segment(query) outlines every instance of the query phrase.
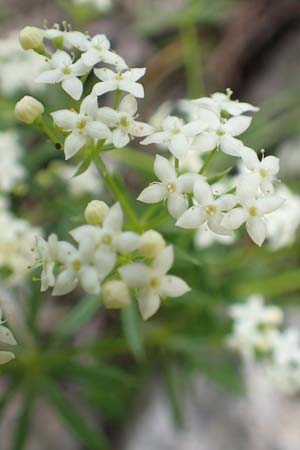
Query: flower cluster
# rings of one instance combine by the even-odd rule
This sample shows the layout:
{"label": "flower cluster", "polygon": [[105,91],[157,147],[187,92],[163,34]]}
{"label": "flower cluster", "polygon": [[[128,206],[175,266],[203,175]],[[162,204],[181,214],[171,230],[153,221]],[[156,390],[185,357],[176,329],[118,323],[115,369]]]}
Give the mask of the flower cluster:
{"label": "flower cluster", "polygon": [[[11,331],[5,326],[2,324],[6,321],[3,321],[1,308],[0,310],[0,344],[8,345],[9,346],[16,345],[17,343]],[[15,356],[13,352],[6,350],[0,350],[0,365],[8,362],[15,358]]]}
{"label": "flower cluster", "polygon": [[118,202],[110,208],[102,201],[93,201],[86,207],[85,216],[88,224],[73,229],[70,233],[77,245],[58,240],[56,235],[51,235],[47,241],[38,236],[36,248],[38,265],[42,265],[41,290],[45,291],[51,286],[53,295],[63,295],[69,293],[79,285],[88,293],[97,295],[101,293],[104,305],[109,308],[120,308],[128,306],[130,302],[130,289],[136,289],[136,294],[142,317],[148,320],[159,308],[161,299],[169,297],[178,297],[189,291],[188,285],[178,277],[167,274],[173,263],[174,258],[172,246],[166,246],[165,242],[161,235],[154,230],[150,230],[140,235],[131,231],[123,231],[123,212]]}
{"label": "flower cluster", "polygon": [[[273,156],[263,156],[261,161],[254,150],[245,146],[238,137],[250,126],[251,117],[244,115],[245,112],[255,112],[258,108],[246,103],[231,100],[232,92],[228,90],[227,94],[219,93],[195,100],[181,102],[181,108],[188,118],[187,122],[177,116],[167,116],[161,123],[160,127],[144,139],[141,144],[153,143],[166,146],[174,158],[168,159],[157,155],[154,164],[154,171],[159,181],[151,184],[143,190],[138,199],[146,203],[154,203],[166,200],[169,213],[177,220],[176,225],[183,228],[198,229],[206,227],[213,233],[222,236],[229,236],[244,223],[251,238],[260,247],[267,236],[267,230],[265,216],[280,208],[283,202],[282,198],[274,193],[273,183],[279,170],[279,159]],[[197,155],[207,153],[207,162],[212,158],[217,150],[240,159],[242,166],[241,174],[237,179],[234,188],[227,192],[215,194],[212,184],[203,175],[206,161],[196,175],[192,169],[184,172],[185,162],[193,153]]]}
{"label": "flower cluster", "polygon": [[282,331],[279,328],[283,321],[283,314],[281,309],[272,305],[265,305],[262,297],[258,295],[253,295],[247,299],[246,303],[237,304],[230,307],[230,315],[233,320],[233,327],[231,335],[228,340],[230,347],[241,353],[246,360],[253,360],[258,359],[263,364],[266,374],[275,385],[284,392],[293,393],[300,390],[300,334],[298,329],[290,327]]}

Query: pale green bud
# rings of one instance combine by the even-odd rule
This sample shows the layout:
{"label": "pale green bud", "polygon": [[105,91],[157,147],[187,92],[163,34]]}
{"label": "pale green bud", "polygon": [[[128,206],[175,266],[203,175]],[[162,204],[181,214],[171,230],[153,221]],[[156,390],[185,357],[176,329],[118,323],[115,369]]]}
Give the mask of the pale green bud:
{"label": "pale green bud", "polygon": [[103,302],[106,308],[111,309],[118,309],[127,307],[131,302],[129,290],[125,282],[121,280],[112,280],[105,283],[102,288],[102,296]]}
{"label": "pale green bud", "polygon": [[107,204],[103,201],[98,200],[94,200],[90,202],[89,202],[85,210],[84,215],[86,222],[91,225],[101,225],[103,221],[109,210],[109,208]]}
{"label": "pale green bud", "polygon": [[19,36],[19,40],[21,45],[24,50],[31,50],[29,49],[40,51],[44,48],[44,44],[43,40],[45,32],[44,30],[39,28],[30,26],[26,26],[20,31]]}
{"label": "pale green bud", "polygon": [[140,243],[140,252],[142,256],[149,258],[154,258],[165,248],[166,244],[161,234],[158,232],[154,230],[148,230],[141,236]]}
{"label": "pale green bud", "polygon": [[24,96],[15,106],[15,117],[19,120],[27,124],[31,124],[41,116],[44,112],[44,108],[43,104],[34,98],[30,96]]}

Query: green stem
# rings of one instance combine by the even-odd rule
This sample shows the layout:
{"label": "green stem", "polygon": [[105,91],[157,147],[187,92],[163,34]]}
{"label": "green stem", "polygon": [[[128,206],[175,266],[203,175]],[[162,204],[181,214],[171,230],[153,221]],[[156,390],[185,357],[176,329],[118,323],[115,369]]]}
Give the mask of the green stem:
{"label": "green stem", "polygon": [[177,176],[179,175],[179,159],[175,158],[175,168]]}
{"label": "green stem", "polygon": [[94,164],[102,177],[107,186],[111,191],[117,201],[118,201],[125,212],[131,224],[135,230],[140,230],[141,227],[139,222],[134,211],[131,207],[128,199],[124,193],[119,188],[109,173],[104,162],[99,154],[95,153],[93,157]]}
{"label": "green stem", "polygon": [[197,30],[194,24],[189,20],[184,20],[180,28],[180,36],[182,51],[183,62],[185,67],[187,86],[188,96],[191,98],[197,98],[201,96],[205,91],[201,74],[201,63],[200,48],[197,34]]}
{"label": "green stem", "polygon": [[211,161],[215,155],[217,151],[217,148],[216,148],[210,152],[201,168],[199,172],[199,174],[203,174]]}
{"label": "green stem", "polygon": [[57,149],[63,151],[63,145],[59,138],[56,135],[46,124],[44,120],[41,118],[37,124],[37,125],[48,137],[53,143]]}
{"label": "green stem", "polygon": [[115,94],[114,102],[113,107],[113,109],[117,110],[119,105],[121,95],[121,91],[120,89],[116,89]]}

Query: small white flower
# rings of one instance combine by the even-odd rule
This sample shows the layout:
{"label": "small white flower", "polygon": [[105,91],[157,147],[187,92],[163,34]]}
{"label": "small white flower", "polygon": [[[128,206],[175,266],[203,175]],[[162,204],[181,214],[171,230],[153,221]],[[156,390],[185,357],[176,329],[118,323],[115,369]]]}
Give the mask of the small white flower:
{"label": "small white flower", "polygon": [[79,60],[73,64],[71,56],[67,52],[58,50],[49,61],[51,69],[43,72],[36,78],[36,82],[41,83],[46,83],[51,84],[62,83],[62,89],[77,101],[82,96],[83,86],[82,81],[77,77],[88,73],[90,69]]}
{"label": "small white flower", "polygon": [[64,47],[69,50],[73,48],[83,51],[86,47],[86,41],[89,37],[85,34],[81,32],[77,31],[69,31],[61,30],[57,28],[53,28],[51,29],[46,29],[44,36],[46,39],[53,40],[61,40]]}
{"label": "small white flower", "polygon": [[239,115],[226,120],[219,117],[217,113],[207,108],[202,107],[197,114],[198,118],[208,125],[206,131],[195,137],[191,148],[201,152],[206,152],[218,148],[228,155],[235,156],[240,156],[240,152],[243,145],[241,141],[235,138],[244,132],[250,125],[252,119],[251,117]]}
{"label": "small white flower", "polygon": [[107,68],[101,68],[99,69],[94,69],[94,74],[102,81],[95,84],[93,88],[93,94],[99,96],[111,91],[118,90],[124,91],[129,93],[138,98],[144,98],[144,89],[142,85],[136,82],[145,74],[146,68],[135,68],[129,69],[123,72],[115,72]]}
{"label": "small white flower", "polygon": [[144,320],[146,320],[155,314],[159,307],[162,298],[182,296],[190,290],[189,286],[181,278],[167,274],[173,263],[174,259],[173,250],[172,246],[167,246],[153,261],[150,267],[142,263],[133,263],[122,266],[119,270],[122,278],[130,288],[140,288],[137,298],[141,314]]}
{"label": "small white flower", "polygon": [[266,237],[267,230],[264,216],[278,209],[283,204],[284,199],[276,195],[272,195],[264,197],[257,198],[258,180],[256,174],[248,174],[240,177],[237,184],[236,195],[238,202],[241,206],[237,207],[226,214],[222,221],[221,225],[226,228],[234,230],[240,227],[245,221],[247,231],[252,240],[258,245],[261,246]]}
{"label": "small white flower", "polygon": [[198,107],[208,107],[212,109],[216,112],[220,114],[223,112],[226,112],[233,116],[238,116],[246,112],[256,112],[260,109],[248,103],[242,102],[237,101],[239,100],[231,100],[232,91],[228,89],[226,93],[217,92],[211,95],[211,97],[204,97],[190,101]]}
{"label": "small white flower", "polygon": [[91,40],[86,36],[85,40],[82,44],[80,49],[84,52],[81,57],[82,61],[86,66],[91,67],[95,65],[100,62],[116,66],[120,70],[127,69],[127,65],[123,58],[116,53],[110,50],[110,42],[104,34],[96,34]]}
{"label": "small white flower", "polygon": [[171,152],[176,158],[181,159],[185,158],[191,146],[192,138],[202,132],[206,128],[206,124],[201,120],[193,121],[185,124],[183,120],[175,116],[167,116],[162,123],[162,131],[155,132],[142,141],[141,144],[146,145],[154,143],[157,144],[164,144],[168,146]]}
{"label": "small white flower", "polygon": [[167,203],[167,207],[169,212],[174,218],[178,218],[188,207],[188,202],[187,197],[185,194],[192,191],[195,180],[202,177],[200,175],[193,173],[187,173],[177,177],[176,171],[174,165],[168,160],[160,155],[156,155],[154,166],[154,171],[160,182],[156,182],[152,183],[142,191],[137,200],[147,203],[156,203],[166,199]]}
{"label": "small white flower", "polygon": [[112,129],[112,142],[116,148],[120,148],[126,146],[130,140],[130,138],[137,137],[142,137],[149,134],[154,130],[151,126],[143,122],[135,121],[134,117],[137,111],[137,103],[135,97],[129,94],[124,97],[120,103],[118,111],[108,107],[99,108],[98,116],[100,120]]}
{"label": "small white flower", "polygon": [[96,116],[98,111],[97,98],[93,96],[87,96],[82,102],[80,108],[80,112],[78,113],[74,111],[64,110],[57,111],[51,114],[56,125],[65,131],[71,132],[65,140],[64,149],[66,160],[73,156],[91,140],[96,142],[100,139],[106,139],[110,137],[110,131],[106,125],[98,121]]}
{"label": "small white flower", "polygon": [[257,153],[252,149],[248,147],[243,147],[240,154],[244,164],[249,171],[256,173],[259,178],[260,188],[264,194],[273,194],[274,192],[273,182],[276,176],[279,171],[279,158],[272,156],[263,157],[262,160],[259,160]]}
{"label": "small white flower", "polygon": [[189,228],[191,229],[198,228],[207,222],[207,224],[210,230],[218,234],[227,235],[232,233],[228,228],[221,225],[222,220],[224,216],[224,213],[232,209],[236,205],[237,201],[235,196],[231,194],[224,194],[215,199],[213,193],[211,186],[204,180],[202,179],[196,181],[194,188],[194,198],[197,203],[182,214],[177,221],[176,225],[183,228]]}

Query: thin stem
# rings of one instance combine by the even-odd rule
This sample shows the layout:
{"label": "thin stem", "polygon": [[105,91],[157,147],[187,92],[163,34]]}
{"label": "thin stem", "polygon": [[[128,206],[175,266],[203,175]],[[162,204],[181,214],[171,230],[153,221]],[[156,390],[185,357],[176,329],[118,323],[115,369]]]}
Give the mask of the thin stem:
{"label": "thin stem", "polygon": [[115,94],[114,102],[113,107],[113,109],[117,110],[119,105],[121,95],[121,91],[120,89],[116,89]]}
{"label": "thin stem", "polygon": [[177,176],[179,175],[179,159],[177,158],[175,158],[175,168]]}
{"label": "thin stem", "polygon": [[60,141],[60,140],[52,130],[46,125],[45,121],[41,118],[37,124],[37,125],[49,138],[52,141],[56,148],[62,151],[63,151],[63,145]]}
{"label": "thin stem", "polygon": [[139,230],[141,227],[139,222],[134,211],[131,207],[128,199],[123,191],[121,191],[109,173],[104,162],[99,154],[95,153],[93,159],[95,165],[107,186],[111,191],[116,199],[120,204],[125,212],[130,222],[134,229]]}
{"label": "thin stem", "polygon": [[199,174],[203,174],[211,161],[215,155],[217,151],[217,148],[216,148],[210,152],[202,166],[199,172]]}

